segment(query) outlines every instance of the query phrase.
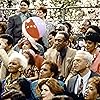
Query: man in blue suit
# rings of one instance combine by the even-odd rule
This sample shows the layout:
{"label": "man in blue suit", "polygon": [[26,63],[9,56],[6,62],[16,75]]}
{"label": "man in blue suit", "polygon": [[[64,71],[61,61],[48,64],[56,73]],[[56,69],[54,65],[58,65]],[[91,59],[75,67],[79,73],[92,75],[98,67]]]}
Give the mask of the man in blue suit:
{"label": "man in blue suit", "polygon": [[26,0],[22,0],[20,3],[20,8],[19,6],[20,10],[19,13],[13,15],[9,17],[7,27],[6,33],[11,35],[13,37],[14,41],[14,45],[21,39],[22,35],[22,25],[23,21],[30,17],[32,17],[32,13],[31,15],[28,11],[30,3],[30,2]]}

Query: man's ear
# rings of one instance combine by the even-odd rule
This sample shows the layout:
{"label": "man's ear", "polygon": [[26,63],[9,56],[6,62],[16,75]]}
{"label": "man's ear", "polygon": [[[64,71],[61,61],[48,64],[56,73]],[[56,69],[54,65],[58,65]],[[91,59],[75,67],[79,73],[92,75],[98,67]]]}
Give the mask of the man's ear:
{"label": "man's ear", "polygon": [[69,45],[69,40],[64,41],[66,42],[66,46]]}
{"label": "man's ear", "polygon": [[95,48],[99,47],[98,46],[98,42],[96,42],[96,44]]}
{"label": "man's ear", "polygon": [[47,14],[46,13],[42,14],[44,15],[45,18]]}
{"label": "man's ear", "polygon": [[19,67],[18,71],[21,72],[23,71],[23,67],[21,65],[20,68]]}
{"label": "man's ear", "polygon": [[88,62],[87,61],[86,68],[89,68],[90,67],[90,63]]}

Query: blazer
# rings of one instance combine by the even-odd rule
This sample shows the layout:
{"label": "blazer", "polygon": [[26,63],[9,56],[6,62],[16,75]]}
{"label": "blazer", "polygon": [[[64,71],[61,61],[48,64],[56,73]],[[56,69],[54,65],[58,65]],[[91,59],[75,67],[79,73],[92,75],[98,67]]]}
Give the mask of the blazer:
{"label": "blazer", "polygon": [[[75,76],[74,76],[68,80],[68,83],[66,88],[67,90],[66,89],[67,93],[74,93],[75,87],[78,77],[78,75],[77,75]],[[100,75],[92,71],[91,72],[89,79],[94,76],[98,76]]]}
{"label": "blazer", "polygon": [[[62,76],[66,79],[68,75],[70,72],[72,66],[72,62],[74,57],[76,53],[76,50],[68,47],[67,50],[65,58],[64,58],[62,63],[60,67],[61,68],[60,72],[61,70],[60,76]],[[58,52],[55,48],[54,50],[52,47],[48,49],[44,54],[44,58],[48,60],[50,60],[56,63],[57,63],[57,58]]]}
{"label": "blazer", "polygon": [[61,67],[61,76],[62,76],[66,79],[69,74],[72,67],[72,63],[75,55],[76,53],[76,49],[73,49],[68,47],[67,50],[65,58],[63,60]]}
{"label": "blazer", "polygon": [[[14,41],[14,46],[18,41],[19,40],[20,40],[22,36],[22,21],[20,17],[21,13],[17,13],[19,14],[15,14],[11,16],[10,16],[8,20],[6,33],[11,35],[13,37]],[[31,15],[30,12],[28,18],[33,16],[32,15],[32,13]]]}

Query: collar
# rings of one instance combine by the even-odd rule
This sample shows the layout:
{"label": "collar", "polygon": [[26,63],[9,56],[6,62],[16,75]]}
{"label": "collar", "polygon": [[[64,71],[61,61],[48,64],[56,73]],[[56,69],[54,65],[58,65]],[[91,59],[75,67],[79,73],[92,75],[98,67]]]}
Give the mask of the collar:
{"label": "collar", "polygon": [[91,73],[90,69],[87,74],[82,77],[78,74],[78,76],[79,80],[83,79],[83,83],[87,82],[87,81],[89,78],[91,74]]}

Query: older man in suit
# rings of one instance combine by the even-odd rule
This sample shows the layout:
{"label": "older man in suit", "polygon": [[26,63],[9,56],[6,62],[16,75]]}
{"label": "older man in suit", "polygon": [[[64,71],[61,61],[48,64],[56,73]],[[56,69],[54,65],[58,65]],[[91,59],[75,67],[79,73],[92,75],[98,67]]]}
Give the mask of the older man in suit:
{"label": "older man in suit", "polygon": [[[73,67],[72,65],[73,70],[78,74],[75,76],[74,76],[68,80],[67,87],[66,92],[67,90],[67,94],[75,94],[80,98],[84,95],[84,91],[86,88],[87,83],[89,79],[90,78],[94,76],[95,76],[99,75],[95,73],[90,70],[90,67],[92,63],[93,59],[93,57],[89,52],[80,50],[78,51],[77,51],[73,61]],[[82,100],[81,98],[80,100]]]}
{"label": "older man in suit", "polygon": [[29,13],[28,10],[30,3],[30,2],[26,0],[22,0],[20,3],[20,7],[19,7],[20,9],[19,13],[13,15],[9,17],[7,27],[6,33],[11,35],[13,37],[14,41],[14,45],[21,39],[22,35],[22,25],[23,21],[30,17],[32,17],[32,14]]}

